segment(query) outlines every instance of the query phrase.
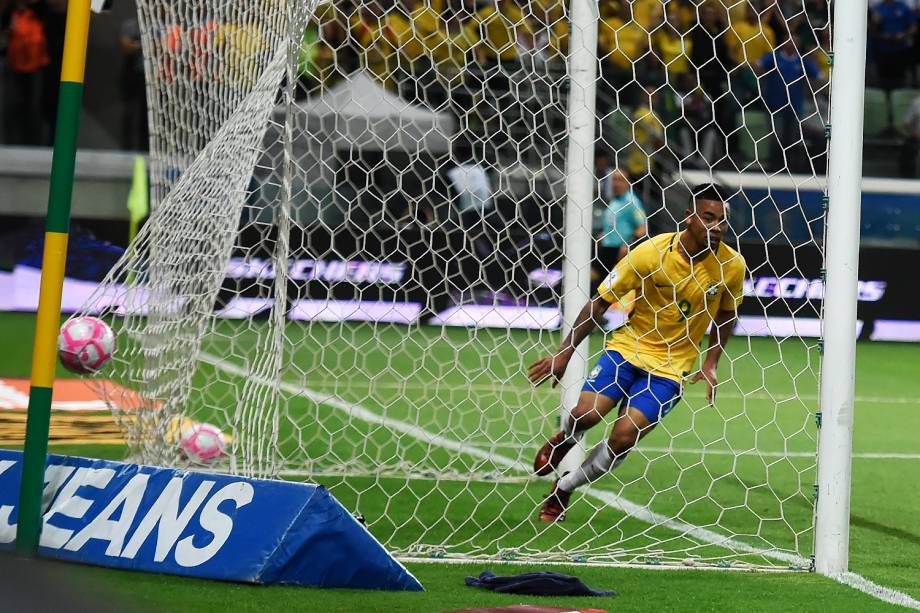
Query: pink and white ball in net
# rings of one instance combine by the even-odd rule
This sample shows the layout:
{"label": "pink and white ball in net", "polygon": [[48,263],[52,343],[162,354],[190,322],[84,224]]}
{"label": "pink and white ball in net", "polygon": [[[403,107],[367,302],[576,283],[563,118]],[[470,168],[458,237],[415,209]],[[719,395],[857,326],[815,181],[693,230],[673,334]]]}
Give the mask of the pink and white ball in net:
{"label": "pink and white ball in net", "polygon": [[180,450],[186,458],[197,463],[210,463],[224,456],[226,452],[226,440],[220,429],[213,425],[205,423],[191,425],[182,429],[179,442]]}
{"label": "pink and white ball in net", "polygon": [[63,366],[74,373],[86,375],[98,372],[107,366],[111,361],[115,348],[115,335],[110,326],[103,321],[94,317],[85,316],[72,319],[66,322],[61,328],[58,341],[58,355]]}

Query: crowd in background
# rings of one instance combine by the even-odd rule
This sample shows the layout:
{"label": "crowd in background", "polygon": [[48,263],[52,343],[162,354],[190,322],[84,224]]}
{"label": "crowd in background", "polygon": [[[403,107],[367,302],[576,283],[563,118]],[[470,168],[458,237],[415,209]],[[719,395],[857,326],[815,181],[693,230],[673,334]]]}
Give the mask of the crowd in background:
{"label": "crowd in background", "polygon": [[[773,113],[779,135],[770,163],[805,170],[807,153],[803,150],[790,161],[784,160],[780,151],[803,139],[791,133],[806,117],[819,115],[812,92],[820,90],[828,71],[827,0],[737,2],[728,8],[719,1],[667,0],[609,0],[599,3],[598,52],[600,68],[598,107],[601,118],[627,112],[638,146],[627,153],[629,170],[640,176],[648,172],[648,154],[661,146],[666,126],[674,126],[667,145],[697,158],[698,165],[710,166],[728,157],[726,137],[736,130],[743,107]],[[438,106],[452,90],[477,88],[476,78],[484,78],[493,86],[500,77],[491,70],[500,65],[506,75],[523,67],[536,79],[550,66],[561,67],[568,50],[570,24],[562,0],[402,0],[387,8],[380,1],[346,2],[323,5],[305,41],[303,69],[308,88],[316,92],[360,67],[376,75],[381,82],[410,99],[420,98],[430,106]]]}
{"label": "crowd in background", "polygon": [[[771,146],[761,163],[770,169],[810,170],[823,146],[830,39],[828,0],[602,0],[599,4],[598,49],[600,75],[597,104],[601,118],[626,114],[635,144],[621,162],[637,177],[649,172],[649,156],[666,144],[690,165],[719,166],[738,147],[738,128],[751,113],[766,117]],[[528,75],[563,74],[570,37],[567,2],[561,0],[343,0],[320,3],[304,37],[299,61],[304,92],[316,95],[357,70],[369,71],[383,85],[407,99],[438,108],[461,91],[514,89],[506,75],[521,70]],[[65,10],[64,0],[0,0],[0,46],[3,52],[4,144],[48,145],[52,142]],[[888,91],[917,86],[920,39],[917,34],[919,0],[870,0],[869,83]],[[129,21],[121,29],[123,116],[122,147],[143,149],[147,138],[142,56],[137,21]],[[906,118],[892,116],[889,122],[916,146],[916,132],[898,123]]]}

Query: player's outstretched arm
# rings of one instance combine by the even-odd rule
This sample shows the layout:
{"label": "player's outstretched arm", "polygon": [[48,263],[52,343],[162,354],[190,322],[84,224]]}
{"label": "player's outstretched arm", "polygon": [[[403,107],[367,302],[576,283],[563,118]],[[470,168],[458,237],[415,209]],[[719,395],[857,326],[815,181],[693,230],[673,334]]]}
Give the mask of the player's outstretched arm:
{"label": "player's outstretched arm", "polygon": [[533,384],[538,386],[548,379],[553,378],[552,386],[555,387],[561,379],[574,352],[576,347],[594,330],[603,328],[603,316],[612,304],[600,296],[595,296],[580,311],[570,332],[566,335],[559,348],[554,355],[545,357],[532,364],[528,371],[528,378]]}
{"label": "player's outstretched arm", "polygon": [[719,310],[714,319],[704,360],[699,372],[692,379],[691,384],[705,379],[707,383],[707,398],[710,403],[714,402],[718,383],[717,370],[719,360],[727,343],[733,335],[734,327],[737,317],[736,310]]}

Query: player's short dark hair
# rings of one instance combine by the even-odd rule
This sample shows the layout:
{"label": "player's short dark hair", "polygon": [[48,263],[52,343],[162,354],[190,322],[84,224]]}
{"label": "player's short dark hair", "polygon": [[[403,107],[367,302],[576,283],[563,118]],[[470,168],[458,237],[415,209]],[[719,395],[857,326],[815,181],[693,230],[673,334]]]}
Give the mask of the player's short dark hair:
{"label": "player's short dark hair", "polygon": [[692,186],[690,200],[688,206],[689,210],[695,210],[696,202],[700,200],[709,200],[722,202],[727,204],[728,199],[731,192],[723,185],[716,183],[706,183]]}

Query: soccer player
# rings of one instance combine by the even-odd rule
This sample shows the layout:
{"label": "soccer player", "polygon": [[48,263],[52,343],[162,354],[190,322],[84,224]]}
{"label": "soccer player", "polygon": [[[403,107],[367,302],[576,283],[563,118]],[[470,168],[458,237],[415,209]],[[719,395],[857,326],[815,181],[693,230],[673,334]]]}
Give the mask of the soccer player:
{"label": "soccer player", "polygon": [[571,448],[594,426],[619,404],[619,410],[609,437],[591,450],[583,464],[557,480],[540,513],[541,521],[562,521],[572,491],[622,464],[631,449],[674,407],[681,395],[683,381],[689,377],[702,350],[701,341],[707,329],[712,325],[704,361],[690,382],[707,381],[707,399],[713,403],[717,385],[717,364],[732,332],[741,299],[746,268],[742,256],[722,241],[729,214],[724,188],[713,183],[694,186],[682,231],[657,235],[638,246],[622,259],[598,288],[598,294],[585,305],[557,352],[532,364],[527,376],[535,386],[554,378],[553,387],[559,382],[576,347],[603,322],[603,315],[611,305],[635,290],[636,296],[627,322],[610,334],[603,353],[584,384],[577,405],[563,421],[563,430],[554,435],[538,452],[534,465],[535,474],[545,475],[553,472]]}

